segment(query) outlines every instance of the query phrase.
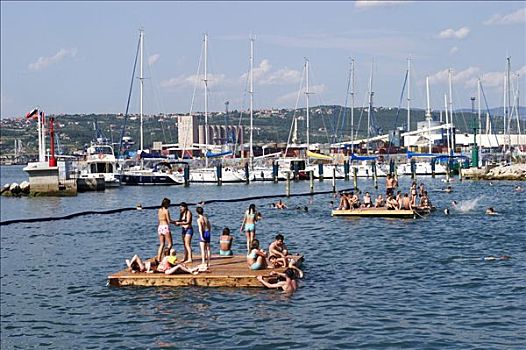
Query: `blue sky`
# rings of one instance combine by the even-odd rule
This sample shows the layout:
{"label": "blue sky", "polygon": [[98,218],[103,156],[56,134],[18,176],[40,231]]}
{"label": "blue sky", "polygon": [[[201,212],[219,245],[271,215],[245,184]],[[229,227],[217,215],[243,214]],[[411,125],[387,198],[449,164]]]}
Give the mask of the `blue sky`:
{"label": "blue sky", "polygon": [[[344,104],[350,56],[355,60],[356,82],[356,106],[362,106],[366,100],[371,64],[374,58],[374,104],[378,106],[397,106],[407,65],[407,58],[412,57],[411,105],[417,107],[425,107],[425,77],[430,76],[432,109],[442,108],[444,95],[447,91],[447,68],[453,69],[453,107],[471,107],[470,96],[476,96],[476,79],[481,78],[490,107],[503,105],[503,78],[507,55],[511,56],[512,71],[520,74],[520,101],[526,101],[526,2],[512,2],[409,2],[387,1],[381,2],[38,2],[1,1],[1,117],[17,117],[38,106],[49,114],[70,113],[121,113],[125,110],[139,27],[145,28],[145,76],[144,113],[190,112],[204,33],[209,34],[209,111],[223,110],[225,100],[230,101],[230,109],[247,109],[246,76],[249,65],[249,35],[255,35],[255,108],[290,108],[295,106],[306,56],[310,62],[311,104]],[[193,110],[203,111],[202,83],[198,81]],[[134,88],[131,112],[138,113],[138,83]],[[298,105],[306,105],[303,96]]]}

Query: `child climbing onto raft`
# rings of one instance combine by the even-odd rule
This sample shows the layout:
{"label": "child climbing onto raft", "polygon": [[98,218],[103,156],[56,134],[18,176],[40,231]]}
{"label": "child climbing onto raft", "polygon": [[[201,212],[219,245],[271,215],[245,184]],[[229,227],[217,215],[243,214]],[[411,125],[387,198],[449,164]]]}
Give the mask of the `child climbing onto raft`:
{"label": "child climbing onto raft", "polygon": [[277,275],[286,279],[283,281],[279,281],[275,283],[270,283],[264,280],[263,276],[257,276],[257,278],[262,284],[268,288],[282,288],[283,291],[288,294],[293,294],[297,289],[297,283],[295,279],[295,273],[293,269],[287,268],[284,273],[275,272],[275,271],[270,272],[270,275]]}

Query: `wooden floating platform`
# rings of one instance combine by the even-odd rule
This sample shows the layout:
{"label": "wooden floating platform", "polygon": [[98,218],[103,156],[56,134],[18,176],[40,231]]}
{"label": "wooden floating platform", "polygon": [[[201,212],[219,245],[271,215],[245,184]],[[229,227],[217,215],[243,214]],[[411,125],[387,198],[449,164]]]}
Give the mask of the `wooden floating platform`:
{"label": "wooden floating platform", "polygon": [[[286,268],[279,268],[273,269],[269,268],[262,270],[250,270],[247,264],[245,255],[224,256],[214,255],[211,258],[210,272],[201,272],[197,275],[187,274],[178,274],[167,275],[163,273],[133,273],[127,269],[118,272],[107,277],[111,286],[173,286],[171,287],[186,286],[225,287],[243,288],[246,287],[256,287],[265,288],[257,278],[257,276],[263,276],[268,281],[272,282],[275,277],[270,275],[271,271],[283,272]],[[194,261],[186,266],[195,267],[201,263],[201,257],[194,255]],[[300,266],[304,259],[303,256],[297,255],[291,256],[298,261],[297,266]]]}
{"label": "wooden floating platform", "polygon": [[410,210],[389,210],[385,208],[358,208],[350,210],[332,210],[331,216],[361,217],[375,217],[398,218],[417,218],[428,214],[432,211],[434,211],[434,208],[428,209],[423,208]]}

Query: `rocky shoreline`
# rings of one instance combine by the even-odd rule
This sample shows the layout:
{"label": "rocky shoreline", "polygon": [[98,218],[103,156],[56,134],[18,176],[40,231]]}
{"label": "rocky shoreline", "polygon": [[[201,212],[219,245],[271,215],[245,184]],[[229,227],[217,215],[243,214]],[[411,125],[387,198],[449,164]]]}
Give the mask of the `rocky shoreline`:
{"label": "rocky shoreline", "polygon": [[462,169],[462,174],[465,179],[486,180],[503,180],[522,181],[526,181],[526,164],[514,164],[512,165],[506,165],[498,166],[491,168],[476,168]]}

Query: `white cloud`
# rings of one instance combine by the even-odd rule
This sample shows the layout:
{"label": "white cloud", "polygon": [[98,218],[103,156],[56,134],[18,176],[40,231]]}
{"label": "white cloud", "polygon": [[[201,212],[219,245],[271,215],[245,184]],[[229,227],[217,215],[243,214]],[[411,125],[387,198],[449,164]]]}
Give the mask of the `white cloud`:
{"label": "white cloud", "polygon": [[[451,74],[453,83],[463,83],[465,84],[475,78],[476,78],[480,70],[478,67],[468,67],[467,69],[457,72],[453,69]],[[440,83],[444,83],[448,82],[448,68],[438,72],[430,76],[429,77],[429,82],[432,84]]]}
{"label": "white cloud", "polygon": [[42,57],[44,56],[39,57],[37,61],[28,65],[28,68],[31,70],[38,71],[43,69],[49,66],[49,65],[57,63],[67,57],[75,57],[78,49],[74,48],[66,49],[62,48],[54,55],[50,57]]}
{"label": "white cloud", "polygon": [[[480,78],[482,83],[484,87],[493,88],[497,87],[502,88],[504,82],[504,78],[505,72],[504,71],[500,72],[490,72],[482,74]],[[524,76],[526,73],[526,65],[513,73],[513,75],[519,74],[520,76]],[[466,86],[476,86],[477,80],[478,77],[466,82]]]}
{"label": "white cloud", "polygon": [[358,1],[354,1],[355,5],[355,8],[361,9],[378,7],[382,7],[389,6],[406,4],[412,2],[410,1],[388,1],[366,0],[360,0]]}
{"label": "white cloud", "polygon": [[150,56],[149,55],[148,61],[148,65],[151,66],[156,63],[159,59],[160,58],[160,54],[154,54]]}
{"label": "white cloud", "polygon": [[[203,86],[203,75],[194,75],[196,74],[187,76],[182,75],[176,78],[171,78],[167,80],[161,81],[160,86],[166,88],[179,88],[186,87]],[[208,87],[212,87],[217,85],[225,81],[225,74],[208,74],[207,77],[208,83]]]}
{"label": "white cloud", "polygon": [[442,31],[438,34],[438,38],[443,39],[451,39],[449,38],[464,39],[469,34],[470,30],[468,27],[462,27],[457,30],[455,30],[451,28],[446,29]]}
{"label": "white cloud", "polygon": [[[290,69],[286,67],[272,72],[272,65],[270,64],[268,59],[263,59],[258,67],[254,68],[253,72],[254,78],[254,83],[262,85],[282,85],[293,84],[299,82],[301,78],[302,73],[298,70]],[[244,73],[240,78],[241,81],[245,81],[247,79],[248,73]]]}
{"label": "white cloud", "polygon": [[[261,80],[263,76],[264,77],[267,72],[269,72],[272,66],[270,64],[268,59],[263,59],[259,65],[253,69],[253,75],[255,82]],[[240,79],[241,81],[245,81],[248,77],[248,73],[245,73],[241,75]]]}
{"label": "white cloud", "polygon": [[[483,86],[489,88],[502,87],[504,79],[504,71],[500,72],[489,72],[480,74],[480,68],[476,67],[467,67],[469,68],[457,72],[452,69],[452,83],[457,84],[462,84],[467,88],[472,88],[476,86],[479,78],[481,79]],[[444,83],[448,83],[448,69],[444,69],[428,77],[431,84]],[[512,73],[515,74],[519,74],[522,76],[526,74],[526,65]]]}
{"label": "white cloud", "polygon": [[449,52],[451,55],[459,51],[459,48],[456,46],[455,46],[451,48]]}
{"label": "white cloud", "polygon": [[526,8],[522,8],[506,15],[496,14],[489,19],[484,22],[485,25],[504,25],[520,23],[526,23]]}

